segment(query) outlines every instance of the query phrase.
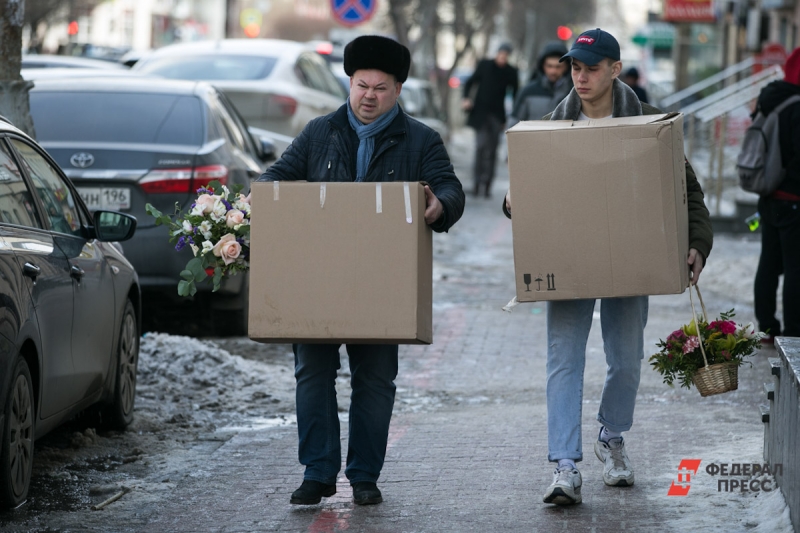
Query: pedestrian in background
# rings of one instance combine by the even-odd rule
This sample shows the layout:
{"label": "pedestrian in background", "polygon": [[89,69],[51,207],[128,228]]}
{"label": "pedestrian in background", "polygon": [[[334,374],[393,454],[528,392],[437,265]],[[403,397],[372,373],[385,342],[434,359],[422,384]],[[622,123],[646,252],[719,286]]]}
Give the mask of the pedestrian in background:
{"label": "pedestrian in background", "polygon": [[[494,59],[484,59],[479,62],[474,73],[464,85],[462,108],[469,111],[467,124],[476,131],[476,145],[473,177],[474,181],[473,193],[477,198],[483,189],[486,198],[491,197],[491,186],[494,178],[498,144],[506,123],[505,102],[506,95],[510,90],[512,98],[516,97],[519,84],[518,70],[508,63],[512,47],[508,44],[503,44],[499,48]],[[470,96],[475,89],[474,97]]]}
{"label": "pedestrian in background", "polygon": [[624,74],[621,80],[632,89],[642,103],[649,103],[647,93],[645,89],[639,85],[640,75],[638,69],[635,67],[630,67]]}
{"label": "pedestrian in background", "polygon": [[[754,285],[755,314],[761,331],[769,332],[765,342],[772,342],[777,335],[800,337],[800,101],[789,105],[780,112],[779,119],[779,134],[782,164],[786,175],[774,193],[759,198],[758,209],[761,217],[762,249]],[[800,47],[791,53],[784,66],[785,80],[774,81],[761,90],[753,116],[759,111],[766,115],[790,97],[800,94]],[[783,328],[776,316],[776,295],[781,273],[783,277]]]}
{"label": "pedestrian in background", "polygon": [[[425,221],[434,231],[445,232],[461,217],[464,206],[464,195],[439,133],[404,114],[396,102],[410,69],[410,52],[406,47],[388,38],[377,36],[361,36],[349,43],[344,50],[344,70],[350,78],[350,97],[335,113],[312,120],[275,163],[260,177],[258,181],[303,180],[311,182],[360,182],[425,181],[426,206]],[[302,484],[291,496],[291,504],[315,504],[336,493],[336,480],[341,467],[340,431],[335,382],[340,365],[339,344],[292,344],[295,357],[296,397],[300,463],[306,466]],[[347,344],[346,348],[349,358],[352,392],[349,416],[349,434],[345,473],[353,489],[354,502],[361,505],[381,503],[382,495],[376,484],[384,463],[396,388],[394,383],[398,370],[398,345]]]}
{"label": "pedestrian in background", "polygon": [[[583,381],[587,342],[596,301],[592,299],[547,301],[547,404],[548,460],[557,463],[552,482],[544,493],[543,502],[561,505],[581,503],[582,477],[575,464],[583,459],[581,431]],[[601,425],[593,450],[603,465],[603,480],[606,485],[624,487],[634,485],[634,470],[627,454],[622,433],[631,429],[643,355],[643,334],[648,312],[648,296],[601,299],[600,316],[607,371],[597,419]],[[595,28],[580,35],[562,61],[571,60],[571,72],[574,88],[545,120],[583,120],[658,114],[662,112],[651,105],[641,103],[632,89],[617,79],[622,69],[619,44],[611,34]],[[693,283],[697,282],[712,246],[712,233],[709,214],[704,203],[702,190],[690,165],[686,160],[686,170],[689,218],[689,252],[687,261]],[[510,190],[502,206],[506,215],[511,216]],[[565,206],[565,216],[569,216],[569,207]]]}
{"label": "pedestrian in background", "polygon": [[554,41],[546,44],[537,61],[536,67],[530,81],[519,93],[508,121],[508,128],[520,121],[531,120],[540,120],[547,114],[553,111],[558,103],[572,90],[572,81],[567,63],[559,61],[567,52],[566,47],[559,41]]}

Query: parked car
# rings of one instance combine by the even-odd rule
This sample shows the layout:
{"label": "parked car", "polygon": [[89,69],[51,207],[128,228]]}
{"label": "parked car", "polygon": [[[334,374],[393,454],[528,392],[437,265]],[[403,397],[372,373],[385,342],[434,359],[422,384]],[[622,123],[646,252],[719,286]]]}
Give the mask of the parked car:
{"label": "parked car", "polygon": [[325,61],[310,45],[284,40],[231,40],[185,43],[166,46],[143,57],[133,67],[133,71],[175,79],[208,81],[225,93],[250,125],[292,137],[297,136],[311,119],[333,112],[341,106],[347,95],[331,73]]}
{"label": "parked car", "polygon": [[94,405],[100,407],[105,425],[124,429],[133,419],[139,345],[141,297],[136,272],[114,242],[130,239],[137,227],[134,216],[101,209],[91,214],[70,182],[46,152],[31,138],[0,117],[0,403],[0,508],[18,506],[27,496],[31,477],[34,441],[84,408]]}
{"label": "parked car", "polygon": [[[26,80],[60,79],[65,78],[96,77],[99,75],[106,77],[126,77],[137,76],[137,74],[133,73],[128,69],[112,70],[100,70],[93,68],[65,68],[59,67],[57,68],[25,68],[21,69],[21,77]],[[141,74],[137,77],[143,77]]]}
{"label": "parked car", "polygon": [[[225,95],[206,83],[147,78],[126,77],[122,78],[88,78],[38,81],[30,93],[30,108],[39,141],[65,170],[90,210],[113,209],[134,215],[140,221],[137,233],[125,246],[125,255],[137,270],[146,306],[158,303],[157,308],[173,307],[183,301],[175,289],[192,251],[188,247],[179,254],[169,242],[167,228],[154,225],[154,219],[144,211],[148,202],[164,213],[173,213],[176,204],[185,210],[193,202],[198,188],[216,179],[226,185],[242,185],[247,192],[251,180],[262,174],[266,162],[273,158],[274,147],[269,139],[253,136]],[[225,279],[220,290],[212,295],[210,285],[201,284],[195,307],[209,311],[223,333],[246,334],[248,283],[246,274]]]}
{"label": "parked car", "polygon": [[21,69],[28,69],[59,68],[74,68],[91,69],[114,70],[127,70],[127,67],[119,63],[104,60],[60,55],[36,54],[22,55],[22,60]]}

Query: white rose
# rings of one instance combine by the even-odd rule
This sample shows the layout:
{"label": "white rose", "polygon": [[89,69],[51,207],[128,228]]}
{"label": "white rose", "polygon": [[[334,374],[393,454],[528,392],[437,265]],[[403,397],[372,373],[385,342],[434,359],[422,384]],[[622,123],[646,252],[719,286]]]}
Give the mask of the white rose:
{"label": "white rose", "polygon": [[751,322],[743,326],[740,325],[740,330],[745,339],[751,339],[755,338],[758,333],[753,323]]}

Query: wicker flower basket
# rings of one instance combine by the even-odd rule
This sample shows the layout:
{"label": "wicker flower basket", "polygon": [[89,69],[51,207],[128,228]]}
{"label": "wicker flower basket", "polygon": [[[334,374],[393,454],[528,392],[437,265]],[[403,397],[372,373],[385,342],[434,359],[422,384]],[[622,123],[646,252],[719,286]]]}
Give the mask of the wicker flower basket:
{"label": "wicker flower basket", "polygon": [[699,368],[693,377],[693,383],[696,386],[702,397],[729,392],[738,388],[738,363],[721,363]]}
{"label": "wicker flower basket", "polygon": [[[697,332],[699,339],[699,345],[705,366],[697,370],[692,380],[702,397],[723,393],[738,389],[738,362],[722,363],[710,365],[709,366],[704,348],[702,335],[698,327]],[[698,286],[695,284],[689,288],[690,301],[694,315],[692,316],[697,316],[692,295],[692,288],[696,290],[702,309],[704,318],[708,323],[708,315]]]}

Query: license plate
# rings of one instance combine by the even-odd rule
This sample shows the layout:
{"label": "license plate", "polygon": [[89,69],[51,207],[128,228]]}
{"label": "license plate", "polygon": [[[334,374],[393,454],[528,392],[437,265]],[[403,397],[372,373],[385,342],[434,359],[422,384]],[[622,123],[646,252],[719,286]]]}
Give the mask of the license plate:
{"label": "license plate", "polygon": [[130,208],[130,189],[122,187],[117,188],[103,187],[97,187],[87,188],[81,187],[77,189],[89,210],[124,210]]}

